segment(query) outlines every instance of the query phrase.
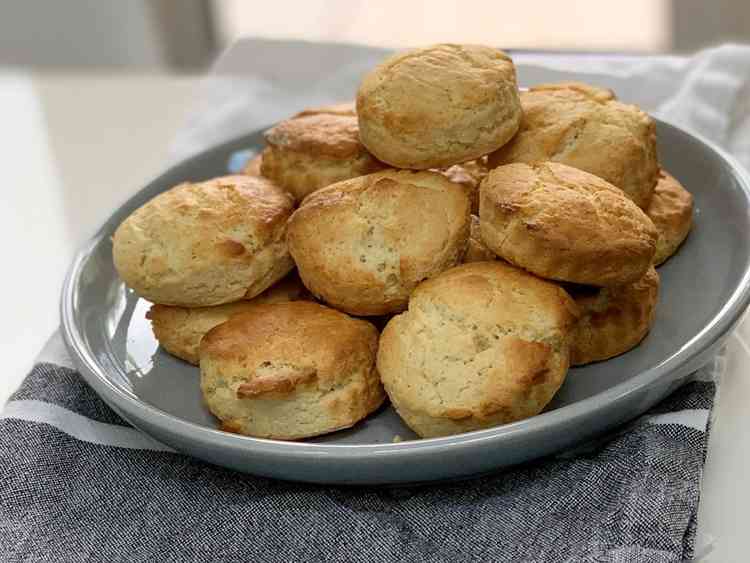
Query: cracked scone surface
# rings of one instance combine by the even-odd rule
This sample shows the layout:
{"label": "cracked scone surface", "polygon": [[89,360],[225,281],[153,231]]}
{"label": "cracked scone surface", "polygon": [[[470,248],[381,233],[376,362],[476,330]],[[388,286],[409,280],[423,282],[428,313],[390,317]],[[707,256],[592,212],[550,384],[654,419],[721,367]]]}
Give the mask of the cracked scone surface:
{"label": "cracked scone surface", "polygon": [[496,49],[473,45],[440,44],[401,53],[387,59],[365,76],[358,90],[356,103],[362,142],[379,160],[400,168],[420,169],[441,168],[478,158],[501,147],[516,133],[521,119],[521,111],[514,64],[506,54]]}
{"label": "cracked scone surface", "polygon": [[569,287],[568,291],[578,306],[581,313],[580,320],[575,329],[571,347],[571,365],[579,365],[608,359],[624,353],[637,346],[649,332],[654,320],[660,284],[659,275],[652,266],[641,279],[629,284],[604,288],[578,287]]}
{"label": "cracked scone surface", "polygon": [[147,313],[146,318],[150,320],[153,332],[160,345],[169,353],[194,365],[199,364],[199,345],[202,338],[207,332],[237,314],[251,310],[254,305],[292,301],[304,299],[309,295],[296,274],[292,273],[259,295],[249,300],[208,307],[191,308],[167,305],[153,305]]}
{"label": "cracked scone surface", "polygon": [[518,134],[508,143],[489,157],[489,168],[516,162],[555,161],[575,167],[599,176],[622,190],[640,207],[645,209],[650,202],[658,176],[658,166],[655,125],[651,117],[636,106],[619,102],[610,90],[575,82],[564,82],[533,87],[520,94],[523,116]]}
{"label": "cracked scone surface", "polygon": [[656,227],[659,234],[654,261],[654,265],[660,265],[673,255],[684,241],[691,229],[693,216],[693,199],[691,194],[673,177],[665,171],[661,170],[655,192],[650,204],[646,211]]}
{"label": "cracked scone surface", "polygon": [[651,264],[656,249],[657,231],[649,217],[619,190],[599,177],[559,163],[545,162],[529,164],[520,163],[507,165],[492,170],[480,187],[480,226],[482,238],[486,246],[500,257],[541,277],[596,286],[618,285],[635,281],[642,277]]}
{"label": "cracked scone surface", "polygon": [[200,346],[201,390],[209,409],[221,422],[221,428],[227,431],[258,437],[291,440],[319,435],[352,426],[379,407],[386,398],[375,365],[379,334],[373,325],[316,303],[297,301],[286,303],[255,305],[253,310],[235,316],[207,333]]}
{"label": "cracked scone surface", "polygon": [[360,141],[356,115],[329,108],[318,108],[305,111],[280,123],[265,133],[267,147],[264,151],[261,168],[262,174],[293,194],[298,201],[314,191],[333,183],[378,171],[388,167],[371,155]]}
{"label": "cracked scone surface", "polygon": [[423,437],[444,436],[503,424],[529,417],[540,412],[563,383],[568,367],[570,337],[577,317],[577,308],[568,294],[560,287],[502,262],[478,262],[457,267],[420,285],[410,298],[408,311],[394,317],[382,332],[377,363],[384,385],[394,407],[410,428]]}
{"label": "cracked scone surface", "polygon": [[198,183],[183,183],[155,197],[133,213],[118,227],[113,238],[113,255],[116,268],[122,279],[142,297],[155,303],[188,307],[211,306],[255,297],[291,271],[294,265],[285,242],[286,223],[294,208],[292,196],[265,178],[244,175],[217,178]]}
{"label": "cracked scone surface", "polygon": [[338,309],[357,315],[380,315],[404,310],[411,292],[423,280],[434,276],[460,262],[467,246],[470,224],[470,202],[462,188],[435,172],[418,172],[389,170],[338,183],[318,191],[306,198],[290,219],[287,240],[303,283],[315,295]]}

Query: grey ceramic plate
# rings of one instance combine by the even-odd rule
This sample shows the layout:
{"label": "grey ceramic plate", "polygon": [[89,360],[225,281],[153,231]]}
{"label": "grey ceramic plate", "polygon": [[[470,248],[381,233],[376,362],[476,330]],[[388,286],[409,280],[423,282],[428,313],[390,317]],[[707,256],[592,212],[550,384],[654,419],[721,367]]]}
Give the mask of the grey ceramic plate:
{"label": "grey ceramic plate", "polygon": [[[113,268],[110,237],[118,224],[131,212],[157,194],[182,181],[204,179],[226,173],[228,160],[236,150],[260,146],[261,134],[254,133],[212,149],[186,161],[165,172],[122,206],[76,256],[63,289],[61,306],[64,336],[83,376],[108,404],[135,426],[176,449],[215,464],[269,477],[314,482],[360,484],[391,484],[460,478],[483,473],[552,453],[593,437],[638,415],[679,385],[691,372],[706,362],[738,321],[750,298],[750,181],[746,172],[731,158],[711,144],[661,121],[657,126],[661,163],[695,194],[695,227],[680,251],[661,268],[662,290],[655,325],[640,347],[613,360],[570,370],[567,380],[551,405],[540,416],[504,426],[440,439],[417,440],[388,406],[355,427],[307,442],[289,443],[245,437],[221,432],[200,399],[199,370],[172,357],[159,348],[144,317],[149,305],[124,287]],[[406,440],[393,444],[395,434]]]}

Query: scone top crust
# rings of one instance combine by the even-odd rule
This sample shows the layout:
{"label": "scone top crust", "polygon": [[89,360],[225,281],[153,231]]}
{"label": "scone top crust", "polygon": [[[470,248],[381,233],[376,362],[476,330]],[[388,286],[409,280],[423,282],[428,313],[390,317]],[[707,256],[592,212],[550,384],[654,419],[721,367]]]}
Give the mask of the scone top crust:
{"label": "scone top crust", "polygon": [[545,406],[563,382],[568,366],[568,347],[578,312],[572,300],[562,288],[502,262],[477,262],[456,267],[420,285],[412,294],[408,311],[393,318],[383,332],[378,357],[378,369],[394,406],[410,426],[422,436],[438,436],[500,424],[536,414]]}
{"label": "scone top crust", "polygon": [[356,107],[354,101],[340,103],[306,109],[301,111],[294,115],[295,118],[312,115],[325,114],[331,115],[352,116],[356,117]]}
{"label": "scone top crust", "polygon": [[313,382],[318,389],[329,390],[351,377],[353,372],[364,371],[366,376],[373,370],[378,343],[378,332],[372,324],[313,302],[296,301],[294,302],[257,305],[247,312],[236,315],[207,333],[200,343],[201,364],[206,361],[227,367],[221,373],[228,387],[240,398],[274,398],[275,394],[284,394],[293,391],[295,387]]}
{"label": "scone top crust", "polygon": [[304,283],[315,294],[336,307],[353,314],[376,315],[403,310],[411,292],[418,283],[458,263],[464,253],[469,235],[470,203],[462,188],[437,173],[388,170],[338,183],[313,193],[304,200],[289,222],[288,243]]}
{"label": "scone top crust", "polygon": [[451,269],[432,279],[425,281],[413,293],[407,314],[424,312],[423,306],[434,307],[433,311],[439,313],[441,317],[457,322],[475,323],[486,328],[503,327],[502,331],[531,340],[546,340],[556,334],[564,341],[563,335],[577,322],[579,312],[570,295],[557,284],[537,277],[502,261],[466,264]]}
{"label": "scone top crust", "polygon": [[656,253],[654,259],[654,264],[659,265],[668,259],[677,249],[687,236],[692,226],[693,206],[693,199],[691,194],[673,177],[664,170],[660,170],[659,179],[651,202],[646,211],[647,215],[652,219],[659,233]]}
{"label": "scone top crust", "polygon": [[346,108],[333,107],[308,110],[280,123],[265,133],[265,138],[268,145],[264,153],[261,168],[262,174],[293,194],[298,201],[316,190],[340,181],[361,176],[384,169],[385,165],[368,152],[360,141],[356,114],[349,114]]}
{"label": "scone top crust", "polygon": [[264,177],[237,175],[217,178],[198,183],[183,183],[155,197],[133,213],[119,226],[113,237],[114,264],[123,280],[145,298],[156,303],[191,307],[215,305],[257,295],[293,268],[284,240],[287,220],[294,208],[293,197]]}
{"label": "scone top crust", "polygon": [[655,251],[657,235],[654,225],[644,212],[615,187],[600,178],[588,173],[559,163],[547,162],[527,164],[510,164],[492,170],[480,187],[480,225],[482,238],[488,248],[503,258],[544,278],[600,286],[615,285],[634,281],[642,277],[650,265]]}
{"label": "scone top crust", "polygon": [[509,57],[497,49],[474,45],[440,44],[394,55],[365,76],[357,93],[357,108],[362,142],[379,159],[396,167],[418,169],[441,168],[477,158],[503,145],[516,131],[521,118],[514,64]]}
{"label": "scone top crust", "polygon": [[599,103],[604,103],[616,100],[616,96],[613,90],[606,88],[594,85],[576,81],[563,81],[555,83],[540,84],[527,89],[525,92],[545,92],[550,93],[554,96],[558,96],[562,99],[581,100],[586,99],[592,102]]}
{"label": "scone top crust", "polygon": [[303,116],[290,118],[282,122],[265,132],[265,140],[271,146],[298,152],[302,152],[317,156],[333,158],[354,158],[366,152],[359,139],[358,126],[356,116],[344,114],[320,113],[312,113]]}
{"label": "scone top crust", "polygon": [[518,133],[510,142],[489,156],[489,168],[516,162],[553,161],[563,163],[597,175],[624,191],[639,207],[646,208],[652,196],[658,173],[655,124],[652,118],[636,106],[619,102],[611,90],[575,82],[565,82],[534,86],[520,95],[523,115]]}

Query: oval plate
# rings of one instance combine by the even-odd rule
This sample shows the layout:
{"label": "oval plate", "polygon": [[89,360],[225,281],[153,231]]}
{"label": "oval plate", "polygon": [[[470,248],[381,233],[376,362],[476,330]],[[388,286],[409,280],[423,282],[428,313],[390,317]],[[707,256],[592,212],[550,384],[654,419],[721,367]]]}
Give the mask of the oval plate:
{"label": "oval plate", "polygon": [[750,181],[747,174],[735,160],[710,143],[664,122],[657,121],[660,157],[665,167],[693,193],[695,200],[694,228],[683,247],[660,269],[662,288],[655,324],[644,342],[632,351],[608,361],[571,369],[563,387],[543,414],[513,424],[444,438],[417,440],[388,405],[354,428],[304,442],[285,442],[247,437],[221,432],[201,400],[198,369],[168,355],[158,347],[144,316],[150,305],[124,286],[113,267],[111,236],[121,221],[153,196],[185,180],[195,181],[226,174],[229,158],[238,150],[262,147],[259,131],[206,151],[168,170],[129,200],[103,226],[75,258],[64,285],[60,303],[64,338],[85,379],[112,408],[135,426],[171,447],[214,464],[269,477],[321,483],[356,484],[396,484],[468,477],[550,454],[591,438],[641,414],[685,380],[690,373],[708,361],[739,320],[750,299]]}

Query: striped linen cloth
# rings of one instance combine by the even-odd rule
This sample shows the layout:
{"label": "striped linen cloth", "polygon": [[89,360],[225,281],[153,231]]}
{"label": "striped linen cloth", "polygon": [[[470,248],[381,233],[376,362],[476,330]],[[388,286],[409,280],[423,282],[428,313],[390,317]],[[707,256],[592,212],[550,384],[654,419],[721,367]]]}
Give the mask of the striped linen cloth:
{"label": "striped linen cloth", "polygon": [[678,562],[693,556],[701,474],[706,451],[710,413],[716,388],[715,379],[723,370],[722,356],[696,373],[691,381],[645,415],[612,434],[565,453],[493,475],[463,482],[399,488],[327,487],[275,481],[231,472],[179,454],[129,426],[89,388],[70,363],[58,334],[0,415],[0,562],[126,561],[131,562],[176,561],[259,562],[322,561],[384,562],[389,561],[618,561]]}

